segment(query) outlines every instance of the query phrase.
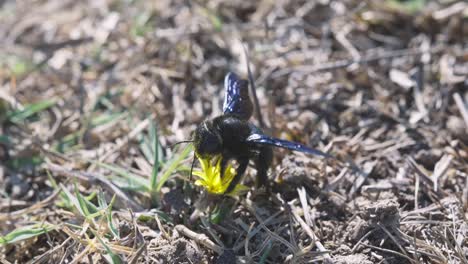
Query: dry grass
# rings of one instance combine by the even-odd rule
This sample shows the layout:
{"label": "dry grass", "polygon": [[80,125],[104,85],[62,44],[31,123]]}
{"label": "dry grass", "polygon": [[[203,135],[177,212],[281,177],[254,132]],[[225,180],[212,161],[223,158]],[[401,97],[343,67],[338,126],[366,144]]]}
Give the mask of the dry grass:
{"label": "dry grass", "polygon": [[[283,263],[468,263],[468,77],[468,5],[463,1],[360,1],[354,0],[326,1],[138,1],[7,1],[0,2],[0,261],[6,263]],[[190,147],[170,147],[176,142],[187,138],[201,120],[219,115],[224,73],[231,70],[247,76],[242,44],[247,46],[263,114],[272,135],[302,142],[333,154],[338,160],[326,160],[278,150],[271,173],[272,194],[254,190],[239,199],[207,197],[188,180],[191,158]],[[252,177],[246,177],[245,184],[252,187]]]}

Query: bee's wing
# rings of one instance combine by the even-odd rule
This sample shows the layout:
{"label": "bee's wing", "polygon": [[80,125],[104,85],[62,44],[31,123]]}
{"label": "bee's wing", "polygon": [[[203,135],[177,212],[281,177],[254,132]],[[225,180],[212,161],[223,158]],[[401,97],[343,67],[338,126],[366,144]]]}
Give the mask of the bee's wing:
{"label": "bee's wing", "polygon": [[237,115],[240,119],[248,120],[252,115],[253,109],[253,105],[250,99],[248,89],[248,84],[247,80],[240,79],[235,73],[229,72],[225,77],[224,86],[225,92],[225,96],[224,100],[223,109],[224,114],[232,114]]}
{"label": "bee's wing", "polygon": [[263,145],[267,145],[284,148],[290,150],[302,152],[307,154],[316,155],[322,156],[328,158],[333,158],[333,156],[318,150],[310,148],[304,145],[297,143],[285,140],[274,138],[258,133],[254,133],[248,137],[246,141],[250,143],[258,144]]}

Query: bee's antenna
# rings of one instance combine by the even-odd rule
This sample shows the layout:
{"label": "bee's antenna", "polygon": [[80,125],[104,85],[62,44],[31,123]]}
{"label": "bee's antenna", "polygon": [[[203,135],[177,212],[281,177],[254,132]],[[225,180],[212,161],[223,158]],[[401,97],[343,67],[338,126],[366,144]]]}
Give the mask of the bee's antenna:
{"label": "bee's antenna", "polygon": [[187,143],[194,142],[194,140],[183,140],[185,141],[180,141],[173,144],[173,146],[172,144],[170,148],[172,148],[178,145],[183,143]]}
{"label": "bee's antenna", "polygon": [[261,128],[265,128],[265,124],[262,116],[258,99],[256,92],[255,82],[250,68],[250,62],[247,49],[244,44],[242,45],[246,59],[246,60],[248,75],[249,80],[252,92],[254,102],[256,110],[257,118]]}
{"label": "bee's antenna", "polygon": [[195,156],[196,156],[194,152],[193,157],[192,163],[191,167],[189,180],[192,181],[192,175],[194,174],[192,174],[195,162]]}

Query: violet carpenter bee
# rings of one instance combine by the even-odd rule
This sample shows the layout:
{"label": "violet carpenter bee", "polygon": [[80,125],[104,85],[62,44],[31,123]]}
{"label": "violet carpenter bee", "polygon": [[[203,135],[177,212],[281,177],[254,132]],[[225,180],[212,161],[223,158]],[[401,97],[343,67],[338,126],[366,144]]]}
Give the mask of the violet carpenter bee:
{"label": "violet carpenter bee", "polygon": [[267,183],[267,172],[272,162],[273,154],[272,147],[279,147],[314,155],[318,155],[326,157],[331,157],[331,156],[318,150],[313,149],[301,144],[271,137],[264,134],[262,130],[248,121],[252,115],[253,111],[253,105],[250,99],[248,89],[248,81],[241,79],[234,73],[228,73],[225,77],[224,87],[225,93],[223,108],[223,115],[217,117],[213,119],[204,121],[198,125],[194,133],[194,137],[193,141],[196,155],[206,158],[217,156],[221,156],[221,170],[223,173],[227,165],[232,159],[238,162],[237,172],[225,193],[229,193],[239,182],[246,170],[250,160],[253,161],[257,170],[256,185],[258,188]]}

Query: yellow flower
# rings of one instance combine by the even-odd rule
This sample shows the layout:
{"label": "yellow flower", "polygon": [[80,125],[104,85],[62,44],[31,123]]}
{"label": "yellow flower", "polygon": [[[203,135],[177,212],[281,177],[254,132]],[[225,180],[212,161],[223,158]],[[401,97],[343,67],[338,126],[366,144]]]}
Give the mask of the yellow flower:
{"label": "yellow flower", "polygon": [[[193,174],[200,178],[195,181],[195,185],[204,187],[209,193],[214,194],[224,194],[236,174],[236,170],[229,164],[227,166],[224,173],[223,178],[221,175],[221,156],[217,156],[212,160],[216,160],[216,164],[213,165],[210,158],[203,158],[197,155],[197,157],[201,164],[202,170],[193,171]],[[248,189],[245,185],[237,184],[234,189],[230,192],[225,194],[232,196],[236,196]]]}

